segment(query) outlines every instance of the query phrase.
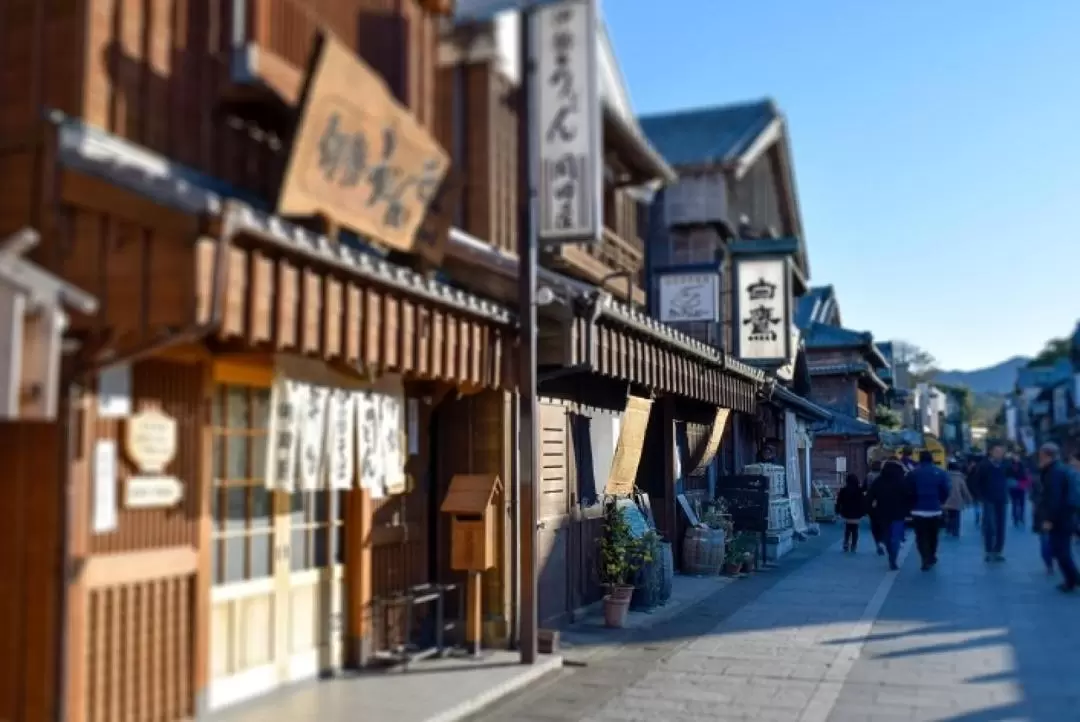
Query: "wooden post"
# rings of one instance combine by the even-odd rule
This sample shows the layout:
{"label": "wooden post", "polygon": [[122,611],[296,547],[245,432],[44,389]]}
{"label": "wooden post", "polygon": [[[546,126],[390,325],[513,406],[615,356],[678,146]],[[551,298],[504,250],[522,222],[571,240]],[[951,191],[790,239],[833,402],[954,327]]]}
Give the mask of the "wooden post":
{"label": "wooden post", "polygon": [[477,657],[480,653],[483,625],[482,602],[483,572],[475,571],[470,573],[467,594],[467,616],[466,637],[472,648],[473,655]]}
{"label": "wooden post", "polygon": [[[211,497],[215,492],[213,485],[214,468],[213,441],[213,428],[206,418],[207,423],[203,423],[199,437],[201,447],[197,490],[199,502],[199,519],[197,527],[197,550],[198,560],[195,580],[193,665],[192,676],[195,693],[196,717],[203,715],[208,708],[208,694],[211,681],[211,635],[212,551],[213,522],[211,510]],[[203,365],[202,391],[204,407],[209,408],[213,398],[215,383],[212,361],[205,361]]]}
{"label": "wooden post", "polygon": [[373,641],[372,596],[372,581],[371,577],[372,559],[371,534],[372,530],[372,503],[368,490],[357,488],[349,493],[346,520],[346,578],[347,598],[345,613],[347,624],[347,662],[350,667],[359,668],[367,665],[371,658]]}

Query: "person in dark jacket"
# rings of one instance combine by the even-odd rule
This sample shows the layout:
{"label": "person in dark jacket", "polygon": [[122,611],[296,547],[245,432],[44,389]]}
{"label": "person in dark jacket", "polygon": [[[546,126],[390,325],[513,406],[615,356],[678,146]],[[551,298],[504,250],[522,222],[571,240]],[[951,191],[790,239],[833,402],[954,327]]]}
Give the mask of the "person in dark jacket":
{"label": "person in dark jacket", "polygon": [[1073,472],[1060,460],[1060,449],[1056,444],[1046,443],[1040,449],[1038,459],[1042,487],[1037,514],[1042,521],[1042,528],[1049,536],[1050,549],[1064,580],[1058,588],[1064,592],[1073,592],[1080,584],[1080,574],[1073,559],[1071,544],[1074,526],[1076,500],[1072,498]]}
{"label": "person in dark jacket", "polygon": [[943,504],[949,497],[951,484],[948,476],[944,470],[934,464],[931,453],[925,450],[920,452],[918,466],[908,474],[908,483],[913,487],[914,499],[911,513],[915,530],[917,548],[922,559],[922,571],[928,571],[936,565],[939,536],[943,518]]}
{"label": "person in dark jacket", "polygon": [[1043,519],[1041,515],[1044,494],[1042,473],[1037,473],[1030,490],[1030,498],[1032,506],[1032,513],[1033,531],[1040,536],[1040,555],[1048,575],[1054,575],[1054,556],[1049,533],[1043,530]]}
{"label": "person in dark jacket", "polygon": [[866,510],[870,520],[870,526],[876,549],[879,556],[885,555],[886,533],[880,521],[879,516],[869,503],[870,490],[874,482],[880,474],[882,469],[882,461],[876,460],[871,463],[870,472],[867,477],[865,487],[864,494],[867,500],[866,505]]}
{"label": "person in dark jacket", "polygon": [[975,474],[975,482],[972,486],[982,505],[982,523],[984,542],[985,559],[989,562],[997,562],[1004,561],[1003,551],[1005,538],[1008,497],[1007,465],[1004,459],[1004,445],[994,442],[989,451],[989,458],[981,463]]}
{"label": "person in dark jacket", "polygon": [[1006,477],[1014,527],[1019,529],[1023,527],[1025,518],[1025,504],[1030,486],[1030,481],[1023,463],[1011,452],[1006,458]]}
{"label": "person in dark jacket", "polygon": [[845,486],[838,492],[836,504],[836,513],[844,521],[844,528],[843,551],[854,553],[857,548],[859,533],[859,526],[866,511],[866,501],[857,475],[850,473],[846,477]]}
{"label": "person in dark jacket", "polygon": [[903,536],[905,520],[913,504],[914,494],[904,469],[898,460],[890,459],[883,464],[882,471],[870,488],[868,499],[871,507],[878,516],[886,532],[886,545],[890,570],[898,570],[897,557]]}

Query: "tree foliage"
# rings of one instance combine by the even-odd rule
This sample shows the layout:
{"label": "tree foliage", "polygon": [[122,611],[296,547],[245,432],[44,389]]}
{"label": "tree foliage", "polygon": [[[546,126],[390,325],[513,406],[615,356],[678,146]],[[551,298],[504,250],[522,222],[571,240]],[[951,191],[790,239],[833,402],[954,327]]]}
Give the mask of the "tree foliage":
{"label": "tree foliage", "polygon": [[892,430],[900,429],[902,425],[902,418],[899,412],[885,406],[877,406],[875,413],[875,423],[883,429]]}
{"label": "tree foliage", "polygon": [[898,364],[906,364],[914,382],[926,381],[933,378],[937,371],[936,360],[933,355],[921,347],[911,342],[904,340],[893,341],[893,363]]}
{"label": "tree foliage", "polygon": [[1068,338],[1053,338],[1048,341],[1040,352],[1028,363],[1028,367],[1046,366],[1055,364],[1058,360],[1069,357],[1071,349],[1071,340]]}

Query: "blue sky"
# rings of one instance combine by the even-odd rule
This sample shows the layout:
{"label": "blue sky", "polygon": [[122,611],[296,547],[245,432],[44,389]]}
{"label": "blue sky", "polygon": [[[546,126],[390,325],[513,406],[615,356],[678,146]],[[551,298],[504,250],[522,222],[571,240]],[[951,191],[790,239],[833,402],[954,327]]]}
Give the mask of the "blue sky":
{"label": "blue sky", "polygon": [[787,116],[814,283],[836,285],[846,326],[873,331],[878,338],[904,338],[932,352],[944,368],[976,368],[1019,354],[1035,354],[1047,338],[1071,333],[1080,312],[1080,0],[912,0],[756,0],[736,3],[719,0],[606,0],[602,6],[635,109],[644,113],[772,96]]}

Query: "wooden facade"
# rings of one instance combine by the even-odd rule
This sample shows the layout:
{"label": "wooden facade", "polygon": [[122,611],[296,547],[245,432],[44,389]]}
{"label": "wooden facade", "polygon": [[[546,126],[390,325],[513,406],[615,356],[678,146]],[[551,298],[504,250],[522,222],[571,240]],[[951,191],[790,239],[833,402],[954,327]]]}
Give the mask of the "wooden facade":
{"label": "wooden facade", "polygon": [[[7,3],[0,10],[0,57],[8,67],[28,68],[22,79],[0,78],[0,229],[37,226],[43,240],[31,257],[46,270],[100,297],[99,314],[72,318],[70,333],[80,350],[65,368],[62,407],[71,411],[52,425],[5,424],[0,455],[13,471],[13,504],[40,523],[10,528],[7,584],[0,595],[12,621],[0,636],[10,652],[0,714],[9,719],[90,722],[179,720],[345,664],[362,664],[381,649],[402,642],[401,615],[373,615],[373,599],[395,597],[416,583],[462,581],[446,564],[445,526],[437,505],[455,473],[512,474],[513,320],[507,310],[350,245],[258,210],[273,204],[287,159],[292,114],[281,110],[288,81],[303,78],[312,41],[320,25],[352,44],[425,126],[434,124],[436,24],[431,2],[190,2],[170,7],[95,0],[87,3]],[[355,390],[396,382],[410,410],[405,492],[378,500],[365,490],[291,493],[263,489],[271,384],[283,370],[312,382]],[[128,369],[130,414],[153,410],[176,422],[176,454],[164,471],[184,489],[180,503],[164,508],[127,508],[122,497],[136,470],[125,455],[117,456],[115,524],[95,529],[93,510],[103,483],[94,463],[102,444],[121,445],[127,421],[101,412],[110,391],[99,388],[101,372]],[[508,497],[500,495],[498,565],[485,574],[486,641],[504,644],[512,626]],[[258,62],[266,77],[240,77],[235,53]],[[43,485],[40,458],[56,459],[55,483]]]}
{"label": "wooden facade", "polygon": [[[518,155],[517,84],[502,70],[500,61],[488,51],[477,51],[474,46],[485,44],[475,36],[489,34],[491,29],[460,29],[443,40],[439,79],[437,137],[451,153],[462,174],[465,185],[456,218],[458,227],[513,258],[517,256],[518,181],[517,165]],[[652,180],[654,171],[636,166],[620,146],[621,136],[611,131],[614,120],[608,117],[605,126],[605,141],[609,174],[603,190],[605,227],[602,239],[594,245],[565,244],[546,253],[541,263],[591,284],[601,284],[619,299],[643,308],[645,301],[642,273],[644,266],[645,206],[631,184]],[[468,264],[452,254],[447,263],[459,276],[471,280],[473,271]]]}

